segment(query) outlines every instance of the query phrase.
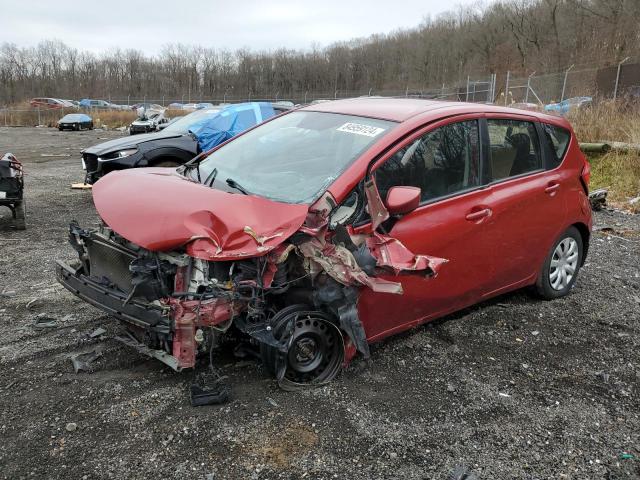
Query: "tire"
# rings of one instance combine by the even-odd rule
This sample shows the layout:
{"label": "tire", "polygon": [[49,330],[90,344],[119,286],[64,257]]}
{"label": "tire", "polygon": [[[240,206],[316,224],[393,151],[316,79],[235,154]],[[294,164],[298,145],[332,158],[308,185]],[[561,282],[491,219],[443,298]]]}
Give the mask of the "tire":
{"label": "tire", "polygon": [[18,230],[26,230],[26,204],[24,200],[21,201],[16,203],[14,207],[15,216],[14,219],[14,227]]}
{"label": "tire", "polygon": [[175,161],[169,160],[163,160],[156,163],[154,163],[149,166],[156,167],[160,167],[173,168],[177,167],[181,164],[180,163]]}
{"label": "tire", "polygon": [[559,298],[567,295],[575,284],[582,261],[584,253],[583,241],[580,232],[574,227],[570,227],[563,233],[553,245],[546,258],[537,280],[536,285],[536,290],[539,296],[547,300]]}

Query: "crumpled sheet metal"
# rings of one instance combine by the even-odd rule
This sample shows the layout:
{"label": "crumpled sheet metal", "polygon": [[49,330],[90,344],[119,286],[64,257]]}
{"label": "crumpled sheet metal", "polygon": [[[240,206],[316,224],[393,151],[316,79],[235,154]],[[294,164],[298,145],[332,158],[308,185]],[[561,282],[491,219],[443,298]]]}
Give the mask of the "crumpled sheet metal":
{"label": "crumpled sheet metal", "polygon": [[347,285],[362,285],[367,286],[376,292],[402,294],[402,287],[400,283],[389,281],[368,276],[358,265],[351,252],[344,247],[322,242],[316,237],[298,246],[299,251],[305,258],[306,269],[313,275],[323,271],[340,283]]}
{"label": "crumpled sheet metal", "polygon": [[403,271],[428,271],[429,274],[436,276],[442,265],[449,261],[446,259],[413,253],[398,240],[394,238],[375,233],[366,238],[366,244],[372,254],[376,259],[378,267],[386,267],[392,269],[396,275]]}
{"label": "crumpled sheet metal", "polygon": [[[305,257],[307,270],[313,275],[323,270],[335,280],[345,285],[361,285],[366,286],[379,293],[403,294],[402,286],[399,282],[395,282],[367,275],[357,263],[353,255],[347,248],[323,241],[320,236],[298,245],[299,252]],[[403,271],[425,271],[429,274],[436,275],[439,269],[448,260],[424,255],[416,255],[406,248],[399,240],[375,233],[366,238],[367,246],[376,260],[378,267],[389,267],[396,275]]]}

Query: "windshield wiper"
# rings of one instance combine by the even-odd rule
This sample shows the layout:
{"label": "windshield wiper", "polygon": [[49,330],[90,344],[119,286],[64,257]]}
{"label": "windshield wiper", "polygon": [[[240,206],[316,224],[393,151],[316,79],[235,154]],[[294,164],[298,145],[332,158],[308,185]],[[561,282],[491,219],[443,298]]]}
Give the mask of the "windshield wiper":
{"label": "windshield wiper", "polygon": [[237,190],[246,195],[250,195],[248,194],[250,193],[234,180],[230,178],[227,178],[226,181],[227,185]]}
{"label": "windshield wiper", "polygon": [[204,182],[204,185],[211,187],[213,183],[214,182],[218,172],[217,168],[213,168],[213,169],[209,175],[207,177]]}

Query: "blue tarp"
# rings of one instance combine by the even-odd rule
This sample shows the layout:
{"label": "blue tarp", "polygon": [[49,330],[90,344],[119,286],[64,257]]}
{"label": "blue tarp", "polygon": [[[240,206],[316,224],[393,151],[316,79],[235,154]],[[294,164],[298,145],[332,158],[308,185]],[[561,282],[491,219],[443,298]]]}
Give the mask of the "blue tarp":
{"label": "blue tarp", "polygon": [[270,103],[264,102],[250,102],[248,103],[236,104],[227,106],[215,114],[198,121],[191,126],[189,131],[197,137],[198,143],[201,151],[206,151],[218,145],[240,133],[272,117],[276,114]]}

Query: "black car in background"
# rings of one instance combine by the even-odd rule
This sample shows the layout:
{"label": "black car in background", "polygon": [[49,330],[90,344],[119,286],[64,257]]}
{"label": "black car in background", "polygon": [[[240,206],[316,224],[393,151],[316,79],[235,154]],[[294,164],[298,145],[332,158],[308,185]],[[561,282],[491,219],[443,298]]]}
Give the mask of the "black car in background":
{"label": "black car in background", "polygon": [[85,114],[67,114],[58,121],[58,130],[62,131],[66,129],[79,131],[77,130],[87,129],[92,130],[94,127],[93,121],[91,117]]}
{"label": "black car in background", "polygon": [[[256,113],[268,107],[271,116],[291,109],[290,105],[250,102],[245,104],[230,105],[223,108],[211,108],[195,111],[175,121],[159,132],[140,134],[112,140],[87,148],[81,152],[83,167],[86,171],[85,183],[92,184],[104,175],[112,171],[140,167],[175,167],[187,162],[201,152],[210,149],[214,141],[223,141],[240,132],[234,128],[232,134],[220,135],[217,140],[215,128],[206,133],[207,124],[218,125],[227,112],[232,111],[235,116],[245,116],[243,124],[252,126],[269,117],[259,119]],[[205,132],[199,137],[191,131],[197,126],[199,132]]]}

